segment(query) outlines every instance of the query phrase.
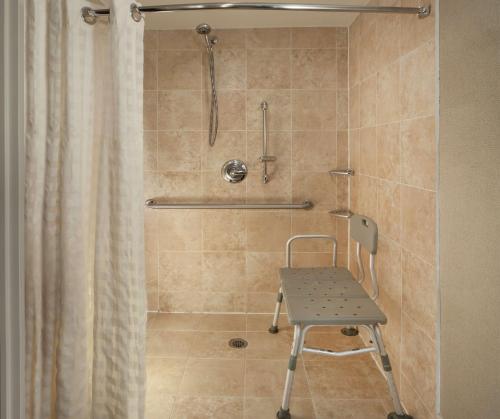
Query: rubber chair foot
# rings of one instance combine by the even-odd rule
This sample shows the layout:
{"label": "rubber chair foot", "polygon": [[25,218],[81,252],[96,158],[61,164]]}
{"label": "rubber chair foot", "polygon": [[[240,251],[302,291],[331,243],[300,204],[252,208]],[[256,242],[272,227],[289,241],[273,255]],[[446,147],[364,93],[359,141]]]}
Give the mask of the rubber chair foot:
{"label": "rubber chair foot", "polygon": [[413,417],[407,414],[403,414],[399,415],[397,413],[393,412],[392,412],[388,414],[387,419],[413,419]]}
{"label": "rubber chair foot", "polygon": [[269,333],[273,334],[277,334],[279,330],[278,327],[279,326],[272,326],[268,329]]}
{"label": "rubber chair foot", "polygon": [[291,416],[289,410],[290,409],[284,410],[281,408],[280,409],[276,415],[277,419],[291,419]]}

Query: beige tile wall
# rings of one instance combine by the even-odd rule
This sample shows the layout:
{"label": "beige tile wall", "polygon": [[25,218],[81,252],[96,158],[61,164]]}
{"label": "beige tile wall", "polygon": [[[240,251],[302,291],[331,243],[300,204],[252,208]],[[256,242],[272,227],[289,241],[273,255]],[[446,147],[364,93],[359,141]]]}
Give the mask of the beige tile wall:
{"label": "beige tile wall", "polygon": [[[350,120],[349,141],[351,166],[357,171],[351,182],[351,208],[356,212],[368,215],[378,221],[380,236],[378,258],[378,274],[381,293],[379,302],[390,320],[384,329],[386,341],[404,402],[416,419],[434,418],[435,403],[436,349],[435,329],[436,317],[435,244],[436,218],[435,210],[436,192],[435,90],[434,37],[434,18],[419,19],[412,15],[365,15],[356,18],[349,31],[349,66]],[[377,1],[377,4],[415,6],[415,1],[390,1]]]}
{"label": "beige tile wall", "polygon": [[[205,50],[195,31],[145,31],[145,198],[160,197],[173,201],[300,201],[307,198],[316,202],[314,210],[306,212],[268,211],[146,211],[146,249],[149,310],[192,312],[270,312],[274,306],[278,267],[284,264],[283,244],[291,234],[316,232],[336,234],[340,242],[340,262],[347,263],[347,230],[345,222],[332,219],[327,210],[345,206],[349,199],[347,183],[329,178],[328,169],[349,164],[357,172],[351,183],[351,210],[373,217],[380,226],[378,272],[381,292],[380,303],[390,320],[384,331],[405,405],[413,408],[417,418],[432,418],[435,405],[435,228],[435,172],[436,148],[434,134],[434,19],[394,15],[361,15],[349,29],[349,55],[346,30],[332,28],[312,29],[217,30],[216,62],[220,107],[220,133],[214,149],[207,146],[208,84]],[[261,123],[260,102],[265,99],[269,104],[270,153],[279,158],[271,167],[271,181],[267,186],[260,183]],[[222,163],[232,157],[246,160],[251,172],[243,184],[229,185],[219,175]],[[328,248],[323,242],[297,246],[296,262],[304,265],[329,263]],[[407,0],[384,3],[410,5]]]}
{"label": "beige tile wall", "polygon": [[[338,165],[348,165],[348,48],[347,29],[325,28],[294,29],[222,30],[214,33],[220,39],[215,48],[215,58],[219,105],[219,134],[214,148],[208,146],[209,87],[206,53],[201,37],[193,31],[145,31],[144,121],[145,125],[145,198],[160,197],[172,202],[188,201],[281,202],[312,200],[316,206],[310,211],[246,211],[146,210],[146,251],[149,309],[170,312],[272,312],[278,286],[277,269],[284,264],[284,245],[289,235],[303,233],[329,233],[338,235],[340,242],[340,263],[347,264],[346,222],[337,222],[327,211],[347,204],[347,182],[330,178],[327,172]],[[277,161],[269,164],[271,180],[266,186],[261,183],[261,165],[258,161],[262,145],[260,104],[263,99],[269,103],[269,154],[277,156]],[[320,242],[297,245],[296,262],[305,265],[329,264],[329,245]],[[241,184],[230,184],[221,179],[220,170],[223,163],[231,158],[240,158],[248,163],[250,176]]]}

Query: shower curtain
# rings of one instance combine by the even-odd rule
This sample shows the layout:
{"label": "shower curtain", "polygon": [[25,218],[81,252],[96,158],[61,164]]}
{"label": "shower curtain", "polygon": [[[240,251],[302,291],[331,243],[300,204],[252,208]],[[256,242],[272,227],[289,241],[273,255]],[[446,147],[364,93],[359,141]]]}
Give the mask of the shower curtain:
{"label": "shower curtain", "polygon": [[[26,221],[26,389],[27,419],[143,418],[144,396],[145,301],[143,235],[142,130],[143,24],[131,20],[128,2],[118,0],[93,2],[70,0],[28,0],[26,7]],[[83,22],[80,16],[81,6],[111,7],[112,15],[93,26]]]}

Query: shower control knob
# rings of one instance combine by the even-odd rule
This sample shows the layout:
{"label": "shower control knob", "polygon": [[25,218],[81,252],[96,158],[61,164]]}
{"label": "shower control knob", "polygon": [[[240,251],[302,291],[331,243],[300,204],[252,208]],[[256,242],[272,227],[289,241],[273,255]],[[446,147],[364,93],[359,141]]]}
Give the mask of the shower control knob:
{"label": "shower control knob", "polygon": [[246,164],[243,161],[234,159],[235,160],[230,160],[224,163],[223,168],[222,166],[221,174],[224,180],[231,183],[238,183],[244,180],[247,175],[248,171]]}

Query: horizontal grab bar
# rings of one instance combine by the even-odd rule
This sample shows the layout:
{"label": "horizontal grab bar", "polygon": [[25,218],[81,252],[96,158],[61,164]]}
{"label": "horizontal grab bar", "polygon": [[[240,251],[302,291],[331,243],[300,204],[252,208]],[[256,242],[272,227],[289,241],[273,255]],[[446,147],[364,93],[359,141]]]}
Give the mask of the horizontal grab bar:
{"label": "horizontal grab bar", "polygon": [[307,200],[301,203],[296,204],[292,203],[288,204],[260,203],[255,204],[235,203],[170,203],[158,201],[150,199],[145,202],[146,207],[156,209],[310,209],[313,207],[313,203]]}

